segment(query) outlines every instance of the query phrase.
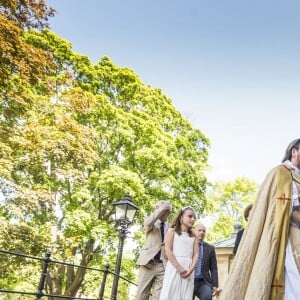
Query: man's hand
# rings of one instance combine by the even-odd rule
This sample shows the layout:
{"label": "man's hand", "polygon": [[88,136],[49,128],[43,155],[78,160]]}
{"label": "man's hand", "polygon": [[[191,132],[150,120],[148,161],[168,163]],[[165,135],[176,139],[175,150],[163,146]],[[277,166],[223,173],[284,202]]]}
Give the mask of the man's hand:
{"label": "man's hand", "polygon": [[171,205],[168,203],[164,202],[159,206],[162,207],[164,210],[171,211]]}
{"label": "man's hand", "polygon": [[212,296],[218,296],[222,290],[222,289],[215,287],[213,287],[212,292]]}
{"label": "man's hand", "polygon": [[165,202],[161,202],[161,204],[159,206],[160,210],[162,207],[163,211],[163,215],[160,218],[161,221],[166,221],[171,212],[171,208],[172,208],[170,204],[169,203],[164,201]]}

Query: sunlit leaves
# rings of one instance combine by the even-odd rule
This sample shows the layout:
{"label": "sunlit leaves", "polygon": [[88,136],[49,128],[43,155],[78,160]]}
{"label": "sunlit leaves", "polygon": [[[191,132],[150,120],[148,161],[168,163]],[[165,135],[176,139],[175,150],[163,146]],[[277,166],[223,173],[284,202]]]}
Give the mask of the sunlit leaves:
{"label": "sunlit leaves", "polygon": [[38,48],[26,42],[24,38],[26,30],[34,28],[41,30],[48,25],[47,22],[48,18],[54,15],[54,10],[47,5],[44,1],[37,1],[27,0],[23,1],[15,0],[8,1],[0,0],[0,42],[1,46],[0,55],[0,84],[1,96],[8,95],[14,95],[10,89],[13,85],[16,76],[22,79],[37,83],[40,78],[44,76],[52,65],[52,61],[48,52]]}
{"label": "sunlit leaves", "polygon": [[[69,259],[84,265],[103,262],[103,254],[109,261],[115,254],[115,249],[107,246],[108,242],[115,243],[118,234],[113,223],[113,203],[128,193],[139,208],[135,221],[137,228],[143,223],[144,215],[149,213],[158,199],[170,200],[175,208],[188,204],[193,206],[201,213],[206,205],[205,193],[207,184],[205,174],[209,141],[200,130],[195,130],[192,126],[173,105],[172,101],[159,90],[144,84],[132,70],[115,65],[108,57],[104,57],[94,66],[87,57],[73,52],[71,44],[46,29],[40,33],[33,31],[26,32],[24,41],[38,49],[49,54],[55,63],[37,83],[29,81],[24,87],[19,80],[19,88],[23,87],[19,105],[14,107],[11,98],[2,97],[2,130],[6,138],[1,140],[2,144],[3,162],[6,166],[2,173],[12,185],[15,193],[13,197],[4,199],[3,213],[9,222],[23,222],[34,229],[37,235],[45,235],[48,247],[56,258]],[[48,282],[50,292],[55,289],[68,293],[74,294],[84,278],[82,273],[73,269],[71,278],[69,272],[60,271],[52,274]],[[77,288],[70,283],[76,282]],[[123,270],[129,274],[131,270]],[[23,101],[29,97],[30,101]],[[137,239],[141,236],[136,234]]]}
{"label": "sunlit leaves", "polygon": [[206,209],[211,218],[212,223],[214,224],[208,235],[209,239],[214,241],[218,238],[228,237],[233,231],[233,225],[237,222],[245,225],[245,221],[243,215],[244,208],[249,204],[254,202],[258,188],[258,184],[255,182],[243,177],[241,177],[232,181],[226,182],[216,182],[213,186],[209,194],[210,204]]}

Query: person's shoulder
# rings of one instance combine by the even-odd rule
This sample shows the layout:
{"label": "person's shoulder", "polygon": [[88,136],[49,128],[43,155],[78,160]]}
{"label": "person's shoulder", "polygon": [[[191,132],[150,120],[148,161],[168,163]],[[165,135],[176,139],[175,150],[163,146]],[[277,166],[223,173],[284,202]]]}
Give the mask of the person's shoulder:
{"label": "person's shoulder", "polygon": [[237,232],[237,236],[239,236],[243,235],[245,228],[243,228]]}
{"label": "person's shoulder", "polygon": [[291,178],[291,169],[285,164],[283,163],[276,166],[269,171],[265,179],[265,181],[272,180],[275,178],[278,180],[289,180],[287,179]]}
{"label": "person's shoulder", "polygon": [[175,228],[171,227],[169,227],[167,231],[168,233],[173,234],[175,233]]}
{"label": "person's shoulder", "polygon": [[204,241],[203,244],[205,246],[209,248],[215,248],[214,245]]}
{"label": "person's shoulder", "polygon": [[270,171],[271,174],[272,172],[278,174],[282,174],[280,173],[287,174],[291,174],[292,170],[291,170],[290,166],[285,163],[282,163],[276,166],[272,169]]}

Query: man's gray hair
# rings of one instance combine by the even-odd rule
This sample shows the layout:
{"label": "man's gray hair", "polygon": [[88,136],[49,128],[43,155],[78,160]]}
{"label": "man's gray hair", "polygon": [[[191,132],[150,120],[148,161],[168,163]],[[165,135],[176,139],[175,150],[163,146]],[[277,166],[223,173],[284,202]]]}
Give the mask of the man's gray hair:
{"label": "man's gray hair", "polygon": [[165,200],[158,200],[156,204],[156,207],[158,207],[163,204],[167,204],[171,207],[169,208],[172,209],[172,207],[171,203]]}

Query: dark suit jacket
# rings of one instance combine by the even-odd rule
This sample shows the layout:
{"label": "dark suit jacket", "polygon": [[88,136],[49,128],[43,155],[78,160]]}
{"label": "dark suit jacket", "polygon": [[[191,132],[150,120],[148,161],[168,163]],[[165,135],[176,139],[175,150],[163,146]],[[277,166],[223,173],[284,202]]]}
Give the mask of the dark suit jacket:
{"label": "dark suit jacket", "polygon": [[234,247],[233,250],[233,254],[236,255],[237,250],[239,246],[239,244],[241,240],[244,230],[245,229],[241,229],[241,230],[237,232],[237,234]]}
{"label": "dark suit jacket", "polygon": [[203,242],[203,257],[201,265],[201,269],[204,279],[208,282],[214,287],[218,287],[218,272],[216,256],[215,250],[214,246],[209,244],[205,242]]}

